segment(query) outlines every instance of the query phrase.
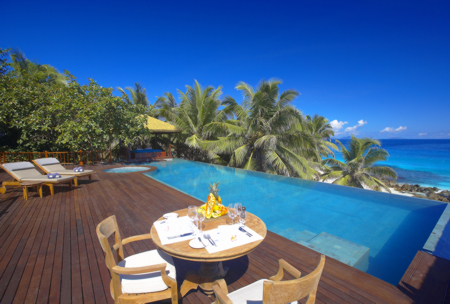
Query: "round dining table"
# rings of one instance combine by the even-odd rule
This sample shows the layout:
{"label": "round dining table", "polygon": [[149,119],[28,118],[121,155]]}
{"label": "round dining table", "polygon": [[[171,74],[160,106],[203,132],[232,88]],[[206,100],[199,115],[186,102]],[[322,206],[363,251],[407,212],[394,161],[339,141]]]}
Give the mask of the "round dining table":
{"label": "round dining table", "polygon": [[[247,220],[245,225],[263,237],[263,239],[250,243],[229,249],[210,254],[205,248],[197,249],[192,248],[189,244],[189,240],[179,242],[165,245],[162,245],[159,236],[153,224],[150,231],[153,241],[158,248],[162,251],[173,257],[185,260],[200,262],[200,268],[196,271],[191,271],[187,273],[184,281],[180,289],[181,297],[191,290],[199,287],[207,294],[213,294],[212,284],[216,280],[222,278],[226,275],[228,269],[222,267],[222,261],[232,260],[246,255],[255,249],[265,238],[267,233],[267,228],[263,221],[257,216],[247,212]],[[231,225],[231,218],[227,216],[223,216],[216,219],[205,220],[202,227],[204,232],[217,228],[220,225]],[[187,215],[187,209],[175,211],[180,217]],[[162,216],[159,220],[165,220]]]}

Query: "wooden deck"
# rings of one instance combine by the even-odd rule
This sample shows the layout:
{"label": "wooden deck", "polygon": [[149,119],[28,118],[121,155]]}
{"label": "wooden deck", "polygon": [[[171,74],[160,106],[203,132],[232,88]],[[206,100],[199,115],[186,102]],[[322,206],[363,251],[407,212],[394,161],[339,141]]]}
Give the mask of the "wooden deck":
{"label": "wooden deck", "polygon": [[[109,166],[96,165],[92,183],[82,178],[77,188],[70,191],[66,185],[55,186],[55,195],[51,196],[47,191],[41,200],[35,191],[30,191],[28,201],[23,200],[21,189],[8,189],[6,194],[0,196],[0,303],[113,303],[109,290],[110,278],[95,231],[96,225],[106,217],[116,214],[123,237],[148,233],[153,222],[164,213],[183,208],[193,204],[201,204],[197,200],[138,173],[114,174],[101,172]],[[418,253],[399,288],[328,257],[318,291],[317,303],[443,303],[448,285],[450,265],[448,261],[432,257],[424,253]],[[308,274],[318,263],[320,254],[273,233],[269,232],[264,242],[253,252],[247,256],[223,263],[231,269],[226,278],[230,292],[262,278],[267,278],[277,272],[279,258],[283,258],[303,272]],[[126,256],[155,248],[151,240],[125,245]],[[180,285],[186,271],[199,268],[198,263],[176,260],[177,276]],[[211,303],[211,299],[198,291],[191,292],[179,302],[185,303]],[[422,302],[431,292],[436,302]],[[9,179],[6,173],[0,171],[0,182]]]}

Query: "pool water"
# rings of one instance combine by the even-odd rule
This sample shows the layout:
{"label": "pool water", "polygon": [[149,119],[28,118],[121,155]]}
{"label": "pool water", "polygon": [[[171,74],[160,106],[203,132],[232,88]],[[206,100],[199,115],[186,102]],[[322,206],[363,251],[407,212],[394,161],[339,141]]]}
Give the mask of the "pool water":
{"label": "pool water", "polygon": [[261,218],[269,230],[301,243],[303,237],[319,235],[338,242],[331,249],[341,248],[343,242],[353,249],[357,248],[368,249],[368,265],[362,270],[392,284],[397,284],[413,259],[417,251],[421,250],[447,205],[432,201],[353,188],[232,168],[177,159],[172,162],[152,162],[151,166],[157,166],[158,170],[143,174],[188,194],[202,201],[206,201],[209,191],[208,183],[220,182],[219,193],[224,204],[241,202],[248,210]]}
{"label": "pool water", "polygon": [[103,172],[112,173],[127,173],[134,172],[145,171],[151,169],[148,167],[139,167],[127,166],[129,167],[124,167],[108,169],[103,170]]}

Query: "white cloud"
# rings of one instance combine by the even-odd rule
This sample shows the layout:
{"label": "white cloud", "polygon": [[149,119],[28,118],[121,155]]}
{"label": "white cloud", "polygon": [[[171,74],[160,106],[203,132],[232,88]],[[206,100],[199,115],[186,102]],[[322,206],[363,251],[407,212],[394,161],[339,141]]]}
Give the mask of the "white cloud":
{"label": "white cloud", "polygon": [[347,123],[349,122],[343,121],[334,120],[329,123],[333,129],[333,132],[334,130],[335,134],[338,134],[339,130],[341,130],[345,124],[349,124]]}
{"label": "white cloud", "polygon": [[360,127],[368,123],[366,122],[368,121],[364,121],[362,118],[359,122],[358,120],[358,124],[352,127],[347,127],[345,130],[345,132],[353,132]]}
{"label": "white cloud", "polygon": [[419,133],[419,136],[423,136],[427,135],[427,133]]}
{"label": "white cloud", "polygon": [[390,127],[386,127],[386,128],[380,131],[381,132],[394,132],[395,131],[394,128]]}
{"label": "white cloud", "polygon": [[401,126],[395,129],[391,127],[387,127],[384,129],[379,132],[398,132],[403,131],[407,129],[407,127],[405,126],[403,127]]}

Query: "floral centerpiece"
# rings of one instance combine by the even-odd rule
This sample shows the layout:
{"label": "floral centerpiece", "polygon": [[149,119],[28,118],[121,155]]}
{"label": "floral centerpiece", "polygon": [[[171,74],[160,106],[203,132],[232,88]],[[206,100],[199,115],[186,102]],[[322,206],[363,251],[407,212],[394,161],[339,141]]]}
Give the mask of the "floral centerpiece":
{"label": "floral centerpiece", "polygon": [[218,194],[219,189],[218,188],[219,182],[211,184],[209,184],[210,192],[208,196],[206,204],[202,205],[198,210],[198,212],[200,212],[205,215],[205,218],[210,219],[211,217],[216,218],[217,218],[223,215],[227,214],[228,210],[225,206],[222,205],[222,201],[220,196]]}

